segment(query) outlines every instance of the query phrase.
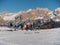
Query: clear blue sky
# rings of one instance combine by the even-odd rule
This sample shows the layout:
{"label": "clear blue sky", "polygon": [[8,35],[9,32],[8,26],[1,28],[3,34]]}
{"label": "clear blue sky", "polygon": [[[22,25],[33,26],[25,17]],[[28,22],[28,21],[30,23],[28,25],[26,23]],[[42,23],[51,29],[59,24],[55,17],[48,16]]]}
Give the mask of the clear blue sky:
{"label": "clear blue sky", "polygon": [[13,12],[17,12],[22,10],[26,10],[31,8],[35,8],[39,7],[43,8],[47,8],[51,10],[53,10],[57,8],[58,7],[60,7],[60,0],[0,0],[0,12],[7,10],[8,11]]}

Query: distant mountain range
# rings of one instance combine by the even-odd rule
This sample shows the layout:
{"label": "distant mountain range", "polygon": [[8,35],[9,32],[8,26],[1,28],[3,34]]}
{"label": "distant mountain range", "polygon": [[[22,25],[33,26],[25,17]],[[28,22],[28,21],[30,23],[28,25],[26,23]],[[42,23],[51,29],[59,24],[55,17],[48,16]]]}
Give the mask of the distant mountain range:
{"label": "distant mountain range", "polygon": [[28,20],[32,21],[39,18],[41,19],[42,18],[47,20],[52,19],[56,21],[60,21],[60,8],[58,8],[52,11],[47,8],[36,8],[34,9],[30,9],[23,11],[18,12],[16,13],[12,13],[5,11],[0,13],[0,24],[6,24],[6,22],[10,22],[14,21],[12,22],[16,21],[17,23],[23,21],[30,19]]}

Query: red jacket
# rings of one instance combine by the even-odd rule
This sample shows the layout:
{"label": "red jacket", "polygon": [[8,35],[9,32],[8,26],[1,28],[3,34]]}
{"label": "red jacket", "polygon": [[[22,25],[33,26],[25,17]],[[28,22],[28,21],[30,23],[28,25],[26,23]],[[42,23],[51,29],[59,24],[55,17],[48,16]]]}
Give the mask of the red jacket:
{"label": "red jacket", "polygon": [[29,28],[29,26],[30,25],[26,24],[26,28]]}

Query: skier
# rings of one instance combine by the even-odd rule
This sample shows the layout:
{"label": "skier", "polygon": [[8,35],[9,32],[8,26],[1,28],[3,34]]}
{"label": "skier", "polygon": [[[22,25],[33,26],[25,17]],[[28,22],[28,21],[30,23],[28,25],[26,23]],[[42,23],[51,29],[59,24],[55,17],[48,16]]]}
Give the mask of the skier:
{"label": "skier", "polygon": [[28,30],[29,28],[29,22],[28,24],[27,22],[26,27],[25,29]]}
{"label": "skier", "polygon": [[31,30],[33,29],[33,25],[31,23],[29,26],[30,31]]}

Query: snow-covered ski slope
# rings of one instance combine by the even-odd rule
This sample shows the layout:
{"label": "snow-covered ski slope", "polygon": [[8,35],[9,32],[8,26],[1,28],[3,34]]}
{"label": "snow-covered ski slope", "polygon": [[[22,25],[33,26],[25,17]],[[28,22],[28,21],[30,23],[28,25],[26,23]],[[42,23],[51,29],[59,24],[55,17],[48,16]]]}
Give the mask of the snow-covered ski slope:
{"label": "snow-covered ski slope", "polygon": [[55,28],[57,29],[50,29],[46,30],[34,31],[0,31],[0,45],[60,45],[60,28]]}

